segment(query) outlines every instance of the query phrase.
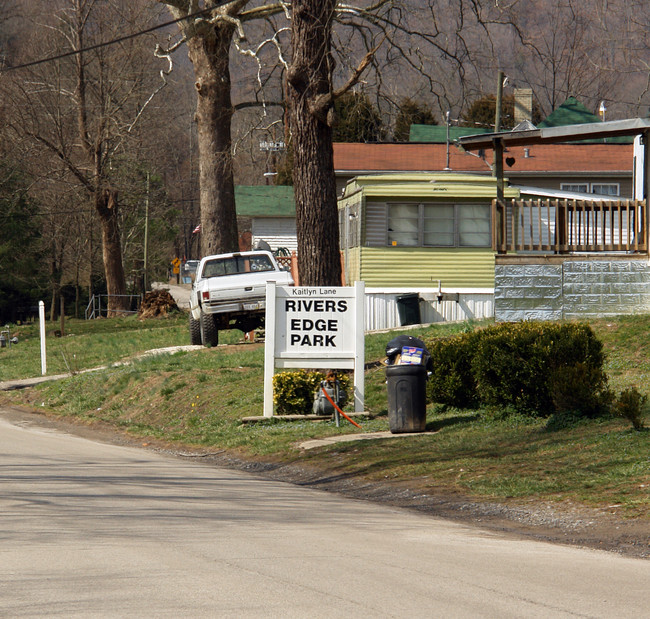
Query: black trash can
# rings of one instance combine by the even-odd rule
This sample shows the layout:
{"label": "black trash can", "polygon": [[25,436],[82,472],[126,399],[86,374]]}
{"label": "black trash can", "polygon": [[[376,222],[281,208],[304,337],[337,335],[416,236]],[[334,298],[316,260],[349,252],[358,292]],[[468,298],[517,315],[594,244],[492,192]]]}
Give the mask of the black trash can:
{"label": "black trash can", "polygon": [[421,324],[421,319],[419,299],[419,294],[404,294],[406,295],[401,295],[396,298],[398,313],[401,326],[416,324]]}
{"label": "black trash can", "polygon": [[386,370],[388,397],[388,406],[389,428],[391,433],[424,432],[426,424],[426,392],[427,370],[425,365],[417,364],[389,365]]}

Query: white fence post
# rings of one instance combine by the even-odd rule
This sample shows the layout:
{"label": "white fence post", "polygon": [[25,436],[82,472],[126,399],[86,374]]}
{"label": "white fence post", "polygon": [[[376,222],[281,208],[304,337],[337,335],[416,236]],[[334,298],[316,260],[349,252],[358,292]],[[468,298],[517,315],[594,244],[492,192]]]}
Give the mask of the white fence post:
{"label": "white fence post", "polygon": [[39,317],[40,337],[41,359],[41,367],[42,375],[45,375],[47,370],[46,361],[46,352],[45,329],[45,314],[44,303],[41,299],[39,302]]}

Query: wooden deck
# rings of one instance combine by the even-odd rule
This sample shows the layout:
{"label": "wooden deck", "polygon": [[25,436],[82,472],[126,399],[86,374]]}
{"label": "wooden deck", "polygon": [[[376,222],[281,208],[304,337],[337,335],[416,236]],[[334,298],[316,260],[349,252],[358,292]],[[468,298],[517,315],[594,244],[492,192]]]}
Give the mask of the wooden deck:
{"label": "wooden deck", "polygon": [[499,254],[529,252],[555,254],[586,253],[648,253],[648,214],[646,202],[634,200],[604,201],[571,200],[518,200],[504,201],[494,200],[492,204],[492,248]]}

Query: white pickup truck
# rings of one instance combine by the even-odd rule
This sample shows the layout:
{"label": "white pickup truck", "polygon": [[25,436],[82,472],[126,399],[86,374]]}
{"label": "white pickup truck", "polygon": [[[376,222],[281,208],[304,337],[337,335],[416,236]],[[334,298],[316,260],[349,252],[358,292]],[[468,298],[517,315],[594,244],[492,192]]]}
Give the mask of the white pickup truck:
{"label": "white pickup truck", "polygon": [[218,344],[218,330],[239,329],[246,333],[259,327],[264,323],[266,286],[267,281],[274,281],[279,285],[288,286],[294,283],[290,273],[281,269],[270,251],[249,251],[207,256],[201,260],[196,271],[196,277],[191,290],[189,326],[191,344],[213,346]]}

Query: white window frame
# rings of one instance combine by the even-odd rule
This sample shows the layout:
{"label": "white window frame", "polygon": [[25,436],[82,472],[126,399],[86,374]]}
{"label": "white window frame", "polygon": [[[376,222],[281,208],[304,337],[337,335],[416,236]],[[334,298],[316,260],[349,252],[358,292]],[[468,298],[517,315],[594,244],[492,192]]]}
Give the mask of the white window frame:
{"label": "white window frame", "polygon": [[560,190],[563,191],[573,192],[580,193],[590,193],[590,184],[588,183],[572,182],[574,183],[560,183]]}
{"label": "white window frame", "polygon": [[[575,192],[596,194],[595,188],[600,187],[614,187],[617,192],[612,194],[608,193],[605,194],[599,193],[599,195],[605,195],[613,197],[620,197],[620,183],[606,182],[587,183],[577,182],[572,183],[560,183],[560,191],[568,191]],[[584,191],[581,189],[576,189],[576,187],[585,187]]]}
{"label": "white window frame", "polygon": [[[600,183],[591,183],[591,193],[595,194],[597,193],[601,195],[605,195],[613,197],[620,197],[620,184],[618,183],[598,182]],[[597,187],[606,187],[615,188],[615,193],[606,193],[598,192],[594,189]]]}
{"label": "white window frame", "polygon": [[[491,205],[480,202],[439,203],[431,202],[424,203],[406,202],[388,202],[386,213],[386,245],[397,247],[422,247],[431,248],[435,247],[446,248],[491,248]],[[453,239],[451,244],[435,244],[425,243],[425,216],[428,207],[437,208],[453,206],[453,228],[452,233]],[[484,221],[488,228],[485,233],[486,243],[478,245],[472,244],[461,244],[460,219],[461,208],[470,206],[477,206],[485,209],[486,216]],[[409,231],[390,229],[391,221],[391,207],[406,206],[417,207],[417,229],[413,230],[415,243],[400,243],[391,236],[391,232],[395,235],[405,234]],[[412,216],[409,220],[415,220]]]}

